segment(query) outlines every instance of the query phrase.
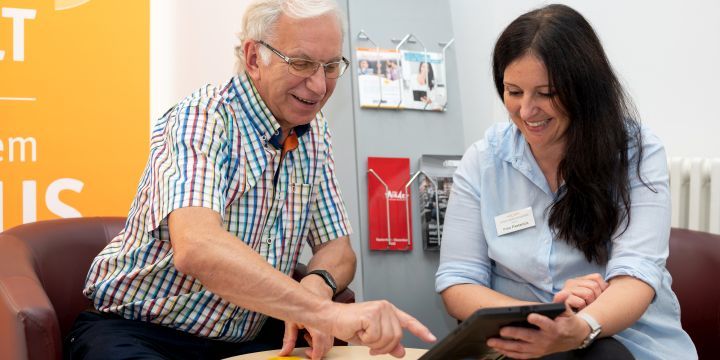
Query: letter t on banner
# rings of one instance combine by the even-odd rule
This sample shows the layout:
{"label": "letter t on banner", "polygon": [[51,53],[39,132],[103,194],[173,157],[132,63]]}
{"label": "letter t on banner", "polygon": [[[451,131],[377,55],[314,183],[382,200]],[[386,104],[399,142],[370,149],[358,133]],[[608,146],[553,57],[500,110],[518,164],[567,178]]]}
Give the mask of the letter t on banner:
{"label": "letter t on banner", "polygon": [[412,225],[410,213],[410,193],[405,188],[410,176],[410,158],[390,158],[368,157],[368,205],[369,227],[369,250],[392,250],[407,251],[412,250]]}

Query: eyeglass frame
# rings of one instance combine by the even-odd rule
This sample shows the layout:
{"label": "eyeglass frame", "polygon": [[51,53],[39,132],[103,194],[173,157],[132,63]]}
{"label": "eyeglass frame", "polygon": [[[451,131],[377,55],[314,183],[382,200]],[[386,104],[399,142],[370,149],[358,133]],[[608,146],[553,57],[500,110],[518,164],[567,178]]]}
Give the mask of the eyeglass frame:
{"label": "eyeglass frame", "polygon": [[[342,56],[340,60],[326,63],[322,63],[314,60],[302,58],[296,58],[290,57],[284,54],[269,44],[262,40],[256,40],[256,44],[257,43],[264,46],[270,50],[276,55],[282,59],[288,66],[288,73],[292,75],[301,77],[303,76],[291,73],[290,70],[293,61],[296,60],[312,63],[316,65],[315,70],[303,78],[308,78],[315,74],[322,65],[325,78],[330,79],[337,79],[341,77],[346,71],[350,65],[350,60]],[[343,64],[344,62],[345,66],[341,73],[336,77],[328,77],[328,74],[326,70],[328,66],[336,64]]]}

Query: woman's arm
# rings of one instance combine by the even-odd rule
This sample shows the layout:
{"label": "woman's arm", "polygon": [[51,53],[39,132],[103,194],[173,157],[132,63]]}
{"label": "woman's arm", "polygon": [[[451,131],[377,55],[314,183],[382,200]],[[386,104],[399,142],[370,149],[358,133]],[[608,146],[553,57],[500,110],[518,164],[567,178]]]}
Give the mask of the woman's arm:
{"label": "woman's arm", "polygon": [[598,297],[596,301],[589,305],[582,311],[590,315],[601,324],[602,330],[601,337],[611,336],[627,328],[637,321],[644,313],[647,309],[655,294],[654,289],[642,281],[629,276],[619,276],[609,280],[609,287]]}
{"label": "woman's arm", "polygon": [[521,302],[501,294],[489,288],[491,282],[492,262],[488,255],[488,245],[482,228],[481,191],[482,155],[486,145],[482,143],[475,143],[466,151],[458,168],[453,177],[453,184],[444,220],[439,268],[436,274],[436,291],[440,293],[449,314],[456,319],[463,320],[479,308]]}
{"label": "woman's arm", "polygon": [[[580,317],[569,311],[553,320],[541,315],[535,314],[528,315],[528,322],[537,326],[539,330],[516,327],[506,327],[501,329],[500,334],[502,338],[495,338],[488,340],[488,345],[505,355],[513,358],[522,359],[534,358],[553,353],[569,351],[578,348],[591,331],[590,326]],[[602,330],[600,337],[610,336],[629,327],[642,316],[654,296],[654,292],[650,286],[639,280],[628,276],[622,276],[611,279],[608,288],[591,304],[581,311],[588,314],[601,324]]]}
{"label": "woman's arm", "polygon": [[665,273],[665,265],[669,250],[669,241],[671,210],[667,161],[664,149],[658,138],[647,131],[643,131],[643,157],[640,167],[641,181],[634,166],[638,153],[634,153],[630,158],[632,166],[628,169],[630,186],[631,208],[627,220],[627,230],[622,225],[612,240],[612,248],[605,275],[610,285],[599,299],[585,309],[603,325],[603,335],[616,333],[630,326],[641,317],[661,287]]}
{"label": "woman's arm", "polygon": [[459,320],[464,320],[477,310],[481,308],[490,307],[524,305],[529,305],[535,303],[516,299],[510,297],[484,286],[476,284],[458,284],[448,288],[441,293],[442,298],[449,315]]}

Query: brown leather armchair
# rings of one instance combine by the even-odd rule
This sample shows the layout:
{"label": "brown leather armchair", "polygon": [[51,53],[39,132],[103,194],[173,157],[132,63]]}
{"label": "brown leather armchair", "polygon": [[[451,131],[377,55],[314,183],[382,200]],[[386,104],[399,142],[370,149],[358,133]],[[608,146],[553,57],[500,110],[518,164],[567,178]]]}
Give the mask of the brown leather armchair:
{"label": "brown leather armchair", "polygon": [[678,298],[681,308],[681,319],[683,328],[689,333],[697,349],[700,359],[720,359],[720,284],[715,276],[720,272],[720,235],[681,229],[672,228],[670,239],[670,251],[667,263],[667,268],[673,278],[672,287]]}
{"label": "brown leather armchair", "polygon": [[[82,293],[85,278],[92,260],[99,252],[124,226],[125,217],[101,217],[52,220],[22,225],[0,233],[0,359],[61,359],[62,340],[69,330],[78,314],[92,305]],[[335,297],[334,301],[348,303],[355,302],[355,294],[347,288]],[[293,278],[300,279],[304,275],[305,266],[299,263]]]}

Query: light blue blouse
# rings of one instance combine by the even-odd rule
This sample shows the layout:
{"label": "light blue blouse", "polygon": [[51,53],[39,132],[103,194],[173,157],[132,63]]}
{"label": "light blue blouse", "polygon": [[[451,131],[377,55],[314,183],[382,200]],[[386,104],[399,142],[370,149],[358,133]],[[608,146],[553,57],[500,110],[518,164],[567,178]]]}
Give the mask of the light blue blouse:
{"label": "light blue blouse", "polygon": [[[656,192],[651,191],[638,179],[634,164],[630,169],[631,217],[627,231],[612,241],[609,260],[606,266],[588,262],[581,251],[556,238],[548,224],[548,207],[555,197],[521,133],[511,122],[493,126],[486,133],[484,139],[475,143],[466,152],[456,173],[445,219],[439,267],[436,276],[436,292],[457,284],[480,284],[512,297],[528,301],[550,302],[568,279],[592,273],[604,274],[606,280],[621,275],[629,275],[644,281],[654,289],[656,295],[646,312],[635,324],[614,336],[628,348],[637,359],[686,359],[697,358],[696,350],[689,336],[681,328],[679,303],[671,288],[671,277],[665,267],[668,251],[671,211],[666,154],[658,138],[643,127],[643,159],[640,172],[645,180]],[[494,217],[531,206],[536,226],[501,236],[497,235]],[[630,163],[635,164],[637,148],[634,142],[629,149]]]}

